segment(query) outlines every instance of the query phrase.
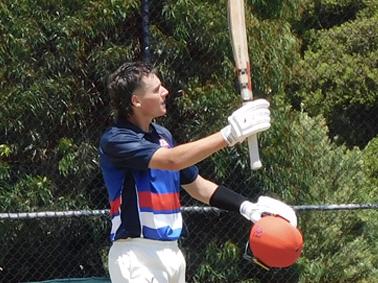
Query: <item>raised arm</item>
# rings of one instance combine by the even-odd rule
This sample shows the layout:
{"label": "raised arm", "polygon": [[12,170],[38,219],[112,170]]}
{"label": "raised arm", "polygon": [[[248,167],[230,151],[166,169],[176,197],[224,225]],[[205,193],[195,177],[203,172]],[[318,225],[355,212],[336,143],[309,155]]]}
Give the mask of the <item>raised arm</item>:
{"label": "raised arm", "polygon": [[171,170],[179,170],[198,163],[212,154],[227,146],[232,146],[243,141],[247,137],[266,130],[270,127],[270,117],[269,104],[266,100],[260,99],[248,103],[232,113],[228,118],[229,124],[219,132],[199,140],[185,144],[172,148],[162,148],[157,150],[153,155],[149,164],[149,168],[155,168]]}

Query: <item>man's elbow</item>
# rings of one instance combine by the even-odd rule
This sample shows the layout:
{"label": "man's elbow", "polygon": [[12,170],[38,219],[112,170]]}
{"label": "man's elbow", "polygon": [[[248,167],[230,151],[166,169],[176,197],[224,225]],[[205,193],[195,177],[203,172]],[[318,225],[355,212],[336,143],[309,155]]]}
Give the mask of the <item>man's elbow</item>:
{"label": "man's elbow", "polygon": [[176,158],[171,158],[167,157],[162,159],[156,158],[151,159],[150,164],[149,162],[149,167],[152,168],[165,170],[169,170],[176,171],[186,168],[188,166],[185,166],[184,162],[181,161]]}
{"label": "man's elbow", "polygon": [[167,170],[173,170],[177,171],[185,168],[188,166],[184,161],[183,159],[179,157],[175,154],[173,154],[171,149],[159,149],[152,157],[150,161],[149,167],[152,168]]}
{"label": "man's elbow", "polygon": [[167,170],[174,170],[176,171],[181,170],[187,167],[187,166],[184,161],[177,159],[179,158],[175,158],[171,159],[167,159],[165,165]]}

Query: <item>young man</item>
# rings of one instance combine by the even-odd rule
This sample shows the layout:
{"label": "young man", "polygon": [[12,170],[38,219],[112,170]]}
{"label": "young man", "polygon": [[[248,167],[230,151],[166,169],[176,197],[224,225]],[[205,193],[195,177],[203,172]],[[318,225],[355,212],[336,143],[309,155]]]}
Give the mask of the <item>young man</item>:
{"label": "young man", "polygon": [[270,118],[269,103],[264,100],[256,100],[240,108],[229,117],[229,124],[220,131],[199,140],[176,146],[171,133],[165,128],[152,121],[166,114],[166,99],[169,94],[168,90],[163,86],[155,71],[147,64],[136,62],[122,64],[109,78],[108,87],[113,109],[117,118],[113,126],[105,131],[101,139],[99,148],[101,168],[110,200],[112,222],[111,237],[113,243],[109,253],[109,271],[112,282],[139,282],[180,283],[185,282],[185,260],[177,244],[182,228],[179,195],[182,186],[192,197],[206,204],[231,211],[238,211],[245,217],[254,222],[260,219],[263,213],[279,214],[296,226],[296,217],[294,211],[283,203],[266,197],[257,203],[251,203],[245,197],[200,176],[195,164],[222,149],[240,142],[249,136],[270,128]]}

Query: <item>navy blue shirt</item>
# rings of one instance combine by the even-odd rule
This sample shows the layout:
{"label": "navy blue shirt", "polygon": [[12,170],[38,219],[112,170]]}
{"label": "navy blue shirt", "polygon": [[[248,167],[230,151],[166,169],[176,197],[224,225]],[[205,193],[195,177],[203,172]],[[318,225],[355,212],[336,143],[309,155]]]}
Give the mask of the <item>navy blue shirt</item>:
{"label": "navy blue shirt", "polygon": [[108,192],[111,210],[112,223],[111,240],[130,237],[140,237],[164,241],[179,239],[182,229],[182,220],[179,194],[182,184],[188,184],[194,181],[198,175],[198,169],[195,165],[179,171],[154,169],[148,168],[151,157],[161,147],[172,148],[175,144],[173,137],[167,129],[152,122],[149,133],[145,132],[128,121],[117,121],[114,126],[106,130],[101,138],[99,149],[101,169]]}

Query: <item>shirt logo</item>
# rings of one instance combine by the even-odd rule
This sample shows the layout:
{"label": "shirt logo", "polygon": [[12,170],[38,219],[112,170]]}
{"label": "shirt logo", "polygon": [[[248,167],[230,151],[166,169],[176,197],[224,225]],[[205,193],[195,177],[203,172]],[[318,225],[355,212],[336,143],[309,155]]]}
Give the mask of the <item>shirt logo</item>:
{"label": "shirt logo", "polygon": [[169,146],[168,142],[164,139],[160,139],[159,142],[161,147],[164,147],[169,148]]}

